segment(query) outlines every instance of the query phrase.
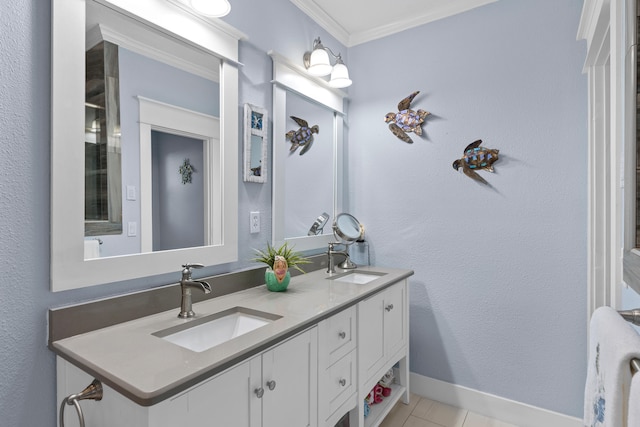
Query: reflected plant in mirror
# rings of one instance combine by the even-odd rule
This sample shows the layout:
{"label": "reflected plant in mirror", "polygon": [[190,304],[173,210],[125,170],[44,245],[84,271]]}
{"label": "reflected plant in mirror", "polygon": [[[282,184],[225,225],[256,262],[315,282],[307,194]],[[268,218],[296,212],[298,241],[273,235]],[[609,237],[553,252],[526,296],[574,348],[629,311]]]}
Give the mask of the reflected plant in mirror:
{"label": "reflected plant in mirror", "polygon": [[248,103],[244,105],[244,173],[244,182],[266,183],[267,179],[267,127],[268,119],[266,109]]}

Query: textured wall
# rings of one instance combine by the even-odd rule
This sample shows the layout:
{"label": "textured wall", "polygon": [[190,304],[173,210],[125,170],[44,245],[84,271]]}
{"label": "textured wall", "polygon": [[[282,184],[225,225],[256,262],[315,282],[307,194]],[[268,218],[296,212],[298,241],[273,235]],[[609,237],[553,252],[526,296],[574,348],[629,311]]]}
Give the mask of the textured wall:
{"label": "textured wall", "polygon": [[[226,20],[248,34],[251,40],[240,43],[240,101],[271,108],[271,62],[265,52],[271,48],[295,60],[319,34],[326,45],[340,49],[353,75],[349,162],[353,212],[366,226],[377,263],[416,269],[411,285],[413,367],[416,372],[573,415],[578,414],[584,370],[586,183],[585,163],[586,83],[580,71],[585,49],[575,39],[580,6],[578,0],[556,1],[513,0],[501,2],[384,40],[351,49],[349,53],[286,0],[238,2]],[[50,1],[17,0],[0,4],[0,290],[0,416],[6,426],[56,426],[55,357],[46,347],[46,309],[177,281],[179,273],[59,293],[49,293],[50,103]],[[261,247],[270,236],[271,182],[265,185],[239,183],[239,262],[202,271],[202,275],[248,267],[253,247]],[[391,137],[381,117],[414,89],[424,90],[416,103],[435,112],[426,128],[428,137],[409,147]],[[450,168],[466,143],[480,136],[504,153],[488,192]],[[262,211],[262,233],[249,235],[248,212]]]}
{"label": "textured wall", "polygon": [[[585,55],[585,43],[575,41],[582,1],[512,0],[499,2],[351,49],[349,64],[353,81],[349,118],[349,194],[352,213],[365,224],[374,264],[413,268],[416,274],[410,279],[411,329],[411,370],[416,373],[570,415],[581,416],[586,363],[586,252],[587,182],[586,166],[587,81],[581,71]],[[394,111],[399,100],[415,90],[422,90],[412,106],[433,112],[424,128],[426,135],[409,145],[393,137],[383,120],[385,113]],[[492,186],[486,187],[453,170],[451,162],[460,157],[467,144],[481,137],[487,147],[501,149],[495,174],[482,173]]]}

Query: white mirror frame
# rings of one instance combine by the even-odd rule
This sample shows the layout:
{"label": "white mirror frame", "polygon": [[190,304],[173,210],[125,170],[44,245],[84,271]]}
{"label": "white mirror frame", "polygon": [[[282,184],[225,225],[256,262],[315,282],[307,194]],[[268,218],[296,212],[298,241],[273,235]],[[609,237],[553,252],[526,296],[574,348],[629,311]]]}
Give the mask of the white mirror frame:
{"label": "white mirror frame", "polygon": [[238,206],[238,62],[238,40],[245,36],[221,21],[204,19],[193,14],[182,3],[175,0],[98,0],[103,4],[125,13],[146,24],[173,34],[186,41],[196,44],[221,60],[220,71],[220,103],[221,177],[223,234],[220,245],[84,260],[84,169],[83,128],[84,118],[85,22],[86,0],[52,0],[52,19],[51,190],[51,291],[59,291],[180,271],[181,263],[198,262],[209,265],[233,262],[238,258],[237,216]]}
{"label": "white mirror frame", "polygon": [[[279,135],[283,136],[287,133],[286,124],[286,98],[287,92],[294,92],[333,111],[334,115],[333,138],[333,158],[332,165],[327,165],[333,169],[333,180],[331,187],[333,194],[332,219],[336,217],[337,213],[342,211],[343,201],[343,192],[342,188],[343,174],[344,107],[344,101],[347,97],[345,92],[331,87],[322,79],[309,75],[303,67],[293,63],[276,52],[269,52],[273,62],[273,140],[275,145]],[[305,251],[323,248],[335,239],[331,233],[311,236],[306,235],[302,236],[290,237],[285,236],[285,200],[284,187],[285,173],[284,173],[286,157],[278,154],[279,150],[273,150],[273,177],[272,200],[273,206],[272,233],[273,245],[280,245],[286,242],[298,251]],[[314,218],[310,218],[309,228],[313,223]]]}

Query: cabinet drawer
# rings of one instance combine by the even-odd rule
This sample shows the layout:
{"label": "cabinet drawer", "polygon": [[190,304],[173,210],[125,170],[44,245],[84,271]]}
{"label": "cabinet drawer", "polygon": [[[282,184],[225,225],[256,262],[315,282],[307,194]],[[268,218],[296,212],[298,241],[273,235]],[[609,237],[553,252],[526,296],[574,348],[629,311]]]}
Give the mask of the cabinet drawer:
{"label": "cabinet drawer", "polygon": [[326,388],[324,396],[329,401],[329,406],[327,416],[333,414],[352,394],[355,390],[356,372],[356,353],[354,350],[334,364],[325,372],[326,382]]}
{"label": "cabinet drawer", "polygon": [[356,340],[355,331],[356,333],[356,311],[355,306],[347,309],[323,321],[323,325],[321,351],[326,352],[328,366],[333,364],[355,348]]}

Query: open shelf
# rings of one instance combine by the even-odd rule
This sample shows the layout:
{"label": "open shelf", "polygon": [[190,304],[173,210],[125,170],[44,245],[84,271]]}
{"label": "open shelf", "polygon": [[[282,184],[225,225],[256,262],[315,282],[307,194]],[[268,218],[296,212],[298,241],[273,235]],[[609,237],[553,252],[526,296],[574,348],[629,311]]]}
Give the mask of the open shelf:
{"label": "open shelf", "polygon": [[378,404],[370,405],[370,411],[367,417],[365,417],[364,423],[365,427],[377,427],[400,399],[405,391],[407,387],[396,383],[391,384],[391,394]]}

